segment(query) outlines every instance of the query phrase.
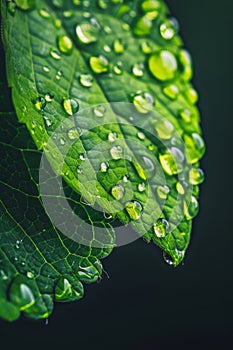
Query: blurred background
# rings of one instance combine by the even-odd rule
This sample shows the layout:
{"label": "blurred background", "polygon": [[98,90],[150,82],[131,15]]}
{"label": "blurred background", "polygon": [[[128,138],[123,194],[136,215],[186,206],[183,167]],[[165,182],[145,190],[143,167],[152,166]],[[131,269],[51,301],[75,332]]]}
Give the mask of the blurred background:
{"label": "blurred background", "polygon": [[77,303],[65,304],[57,304],[53,314],[46,325],[44,321],[33,321],[22,319],[12,324],[0,321],[0,339],[7,339],[10,345],[10,339],[24,339],[28,343],[31,338],[41,340],[45,343],[49,340],[55,345],[59,343],[64,346],[71,346],[78,349],[100,348],[107,349],[116,348],[142,350],[159,349],[233,349],[233,296],[232,251],[233,245],[231,184],[233,180],[232,168],[232,129],[233,125],[232,104],[232,86],[233,82],[232,67],[232,22],[233,0],[166,0],[172,15],[178,19],[186,48],[191,52],[194,64],[194,84],[200,95],[199,105],[202,116],[202,127],[207,146],[207,150],[202,166],[206,174],[206,182],[201,186],[200,212],[194,223],[190,248],[186,256],[184,265],[177,268],[170,267],[163,261],[161,253],[154,245],[148,245],[140,240],[115,250],[110,257],[102,261],[109,278],[105,275],[100,283],[86,286],[85,298]]}

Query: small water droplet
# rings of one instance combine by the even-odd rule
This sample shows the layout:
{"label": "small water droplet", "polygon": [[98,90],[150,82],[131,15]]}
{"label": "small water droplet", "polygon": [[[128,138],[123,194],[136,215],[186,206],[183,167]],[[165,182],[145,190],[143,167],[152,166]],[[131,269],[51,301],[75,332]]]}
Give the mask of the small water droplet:
{"label": "small water droplet", "polygon": [[124,176],[123,177],[123,182],[127,183],[128,181],[128,176],[126,175]]}
{"label": "small water droplet", "polygon": [[64,138],[62,136],[60,139],[60,143],[61,145],[65,145],[66,142]]}
{"label": "small water droplet", "polygon": [[169,175],[177,174],[183,170],[183,166],[184,156],[182,152],[177,148],[176,147],[172,147],[168,150],[169,152],[170,153],[161,154],[159,155],[159,159],[162,166],[165,172]]}
{"label": "small water droplet", "polygon": [[84,44],[89,44],[97,41],[99,30],[100,29],[96,26],[90,23],[82,23],[84,24],[77,25],[76,28],[76,34],[79,41]]}
{"label": "small water droplet", "polygon": [[108,34],[109,34],[113,31],[112,30],[109,26],[104,26],[104,28],[103,28],[105,33]]}
{"label": "small water droplet", "polygon": [[46,101],[47,102],[51,102],[53,100],[54,96],[54,94],[50,92],[46,93],[44,97]]}
{"label": "small water droplet", "polygon": [[72,128],[68,130],[68,137],[70,140],[74,140],[79,138],[80,134],[79,130],[76,128]]}
{"label": "small water droplet", "polygon": [[192,77],[193,72],[192,71],[192,62],[190,54],[185,50],[183,49],[179,51],[178,56],[180,62],[183,67],[182,76],[182,77],[185,81],[189,81]]}
{"label": "small water droplet", "polygon": [[174,130],[174,127],[168,120],[164,119],[160,119],[154,122],[154,126],[158,136],[158,138],[167,140],[171,138],[173,134]]}
{"label": "small water droplet", "polygon": [[157,193],[160,199],[167,199],[168,195],[170,191],[169,187],[166,185],[161,185],[157,187]]}
{"label": "small water droplet", "polygon": [[184,195],[185,193],[185,191],[183,185],[179,182],[176,183],[176,188],[177,192],[181,195]]}
{"label": "small water droplet", "polygon": [[75,99],[71,98],[67,99],[63,99],[63,106],[67,114],[71,115],[71,116],[76,113],[79,109],[79,104]]}
{"label": "small water droplet", "polygon": [[192,114],[190,110],[186,108],[186,109],[181,110],[179,113],[180,117],[186,122],[188,123],[191,122]]}
{"label": "small water droplet", "polygon": [[57,50],[53,49],[51,49],[50,52],[51,57],[55,59],[56,60],[60,60],[61,59],[61,55],[60,54]]}
{"label": "small water droplet", "polygon": [[132,220],[138,220],[141,216],[142,210],[143,210],[142,206],[139,202],[135,201],[131,201],[126,203],[125,208],[129,216]]}
{"label": "small water droplet", "polygon": [[122,25],[122,29],[125,31],[129,31],[130,29],[130,27],[128,23],[123,23]]}
{"label": "small water droplet", "polygon": [[145,36],[150,34],[153,26],[152,20],[147,15],[143,15],[145,16],[140,17],[136,22],[133,28],[133,33],[136,35],[141,36]]}
{"label": "small water droplet", "polygon": [[79,157],[81,161],[85,161],[87,159],[82,153]]}
{"label": "small water droplet", "polygon": [[100,171],[103,172],[107,172],[109,166],[107,162],[102,162],[100,165]]}
{"label": "small water droplet", "polygon": [[67,11],[63,11],[63,17],[68,18],[72,17],[73,16],[73,12],[68,10]]}
{"label": "small water droplet", "polygon": [[172,100],[178,99],[177,98],[179,94],[179,90],[177,86],[173,84],[169,85],[163,88],[163,93]]}
{"label": "small water droplet", "polygon": [[34,102],[36,109],[40,111],[44,109],[46,105],[46,99],[45,101],[44,97],[39,97],[35,100],[35,104]]}
{"label": "small water droplet", "polygon": [[188,162],[192,164],[196,163],[203,155],[205,151],[205,145],[204,141],[200,135],[196,133],[192,133],[191,135],[185,134],[183,136],[186,147],[187,159]]}
{"label": "small water droplet", "polygon": [[50,18],[50,14],[47,9],[41,8],[40,10],[39,8],[39,13],[41,17],[46,18]]}
{"label": "small water droplet", "polygon": [[159,80],[164,81],[170,80],[174,78],[176,75],[178,67],[176,58],[173,53],[167,50],[162,50],[150,56],[149,61],[149,69],[153,76]]}
{"label": "small water droplet", "polygon": [[60,22],[62,21],[56,18],[54,20],[54,25],[57,29],[61,28],[62,23]]}
{"label": "small water droplet", "polygon": [[108,140],[111,142],[117,141],[116,140],[118,136],[116,132],[112,132],[108,134]]}
{"label": "small water droplet", "polygon": [[185,92],[185,94],[188,100],[191,104],[196,104],[196,103],[198,100],[198,94],[196,90],[192,88],[188,88]]}
{"label": "small water droplet", "polygon": [[73,48],[73,44],[72,41],[69,36],[65,35],[59,35],[57,39],[57,44],[60,51],[61,52],[68,55],[72,53]]}
{"label": "small water droplet", "polygon": [[142,77],[144,73],[144,65],[141,63],[137,63],[133,65],[132,70],[133,75],[137,77]]}
{"label": "small water droplet", "polygon": [[46,116],[43,116],[43,117],[45,121],[45,125],[46,123],[47,127],[50,127],[52,125],[52,121]]}
{"label": "small water droplet", "polygon": [[145,191],[146,187],[145,183],[141,183],[138,185],[138,189],[140,193],[141,192]]}
{"label": "small water droplet", "polygon": [[124,45],[122,39],[115,39],[113,43],[113,49],[115,53],[120,54],[124,52]]}
{"label": "small water droplet", "polygon": [[110,153],[113,159],[117,160],[121,158],[122,158],[123,152],[123,148],[120,146],[115,146],[110,149]]}
{"label": "small water droplet", "polygon": [[103,50],[107,53],[111,52],[111,50],[110,46],[106,45],[104,45]]}
{"label": "small water droplet", "polygon": [[95,116],[98,117],[103,117],[106,111],[106,107],[103,105],[97,105],[99,106],[95,106],[93,110]]}
{"label": "small water droplet", "polygon": [[155,104],[154,99],[152,95],[146,92],[139,91],[133,96],[133,100],[132,101],[135,107],[140,113],[145,114],[146,114],[153,109],[152,108],[154,105]]}
{"label": "small water droplet", "polygon": [[108,5],[108,2],[105,0],[98,0],[98,6],[102,9],[104,10],[107,9]]}
{"label": "small water droplet", "polygon": [[178,21],[174,18],[169,18],[171,19],[166,19],[160,26],[160,33],[162,37],[166,40],[170,40],[178,33],[179,27]]}
{"label": "small water droplet", "polygon": [[173,260],[169,254],[165,252],[163,252],[163,258],[166,263],[171,266],[175,265],[174,264],[174,261]]}
{"label": "small water droplet", "polygon": [[156,223],[153,225],[153,229],[155,234],[158,238],[162,238],[165,237],[168,232],[169,228],[169,223],[166,219],[162,218],[160,219],[158,219]]}
{"label": "small water droplet", "polygon": [[56,79],[59,80],[60,80],[63,74],[61,70],[58,70],[56,75]]}
{"label": "small water droplet", "polygon": [[116,65],[114,65],[113,69],[115,74],[118,75],[122,74],[122,62],[118,61]]}
{"label": "small water droplet", "polygon": [[148,54],[152,52],[152,50],[151,46],[147,41],[143,41],[141,45],[141,49],[143,53]]}
{"label": "small water droplet", "polygon": [[43,66],[43,71],[47,73],[50,71],[49,67],[45,66]]}
{"label": "small water droplet", "polygon": [[34,276],[33,272],[29,271],[26,273],[26,274],[29,279],[32,279]]}
{"label": "small water droplet", "polygon": [[156,10],[159,10],[161,7],[161,2],[158,0],[146,0],[141,3],[141,7],[142,11],[146,13],[149,12]]}
{"label": "small water droplet", "polygon": [[108,71],[109,69],[109,63],[107,59],[103,56],[102,55],[98,56],[93,56],[91,57],[89,63],[90,61],[90,66],[93,72],[97,74],[103,73]]}
{"label": "small water droplet", "polygon": [[138,132],[137,135],[137,137],[141,140],[145,140],[145,134],[142,132]]}
{"label": "small water droplet", "polygon": [[121,185],[117,185],[113,187],[112,186],[111,192],[112,196],[117,200],[121,200],[123,198],[125,190],[123,186]]}
{"label": "small water droplet", "polygon": [[82,74],[80,77],[80,82],[82,86],[87,87],[91,87],[93,84],[94,79],[93,78],[90,74]]}
{"label": "small water droplet", "polygon": [[189,175],[189,183],[193,185],[197,185],[202,183],[204,180],[204,173],[202,169],[198,168],[192,168],[191,170],[190,168]]}

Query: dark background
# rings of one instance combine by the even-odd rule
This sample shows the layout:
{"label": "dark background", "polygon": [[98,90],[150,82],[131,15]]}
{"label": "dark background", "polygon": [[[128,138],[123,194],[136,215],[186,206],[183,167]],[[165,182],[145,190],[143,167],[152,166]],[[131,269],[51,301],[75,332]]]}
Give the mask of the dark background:
{"label": "dark background", "polygon": [[65,304],[57,304],[48,324],[43,321],[34,321],[22,319],[12,324],[0,321],[0,339],[8,339],[8,346],[10,339],[28,343],[30,337],[37,338],[36,342],[46,344],[49,338],[54,345],[58,343],[64,346],[80,349],[88,349],[95,348],[112,349],[116,348],[142,350],[159,349],[233,349],[233,301],[232,250],[233,244],[231,195],[232,171],[232,137],[233,118],[231,104],[233,98],[232,91],[233,78],[232,73],[232,24],[233,0],[166,0],[173,14],[179,21],[185,45],[193,56],[195,73],[194,84],[200,94],[199,104],[202,115],[202,125],[207,147],[207,152],[202,164],[207,179],[201,189],[200,212],[194,223],[191,246],[185,259],[185,264],[175,269],[165,264],[158,249],[139,240],[132,244],[117,249],[102,262],[111,279],[104,278],[101,283],[87,286],[85,298],[77,303]]}

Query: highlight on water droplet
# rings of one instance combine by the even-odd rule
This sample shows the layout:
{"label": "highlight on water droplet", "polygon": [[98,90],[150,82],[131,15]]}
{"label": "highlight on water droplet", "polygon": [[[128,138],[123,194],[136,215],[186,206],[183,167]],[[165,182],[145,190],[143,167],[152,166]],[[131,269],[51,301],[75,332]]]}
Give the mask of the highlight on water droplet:
{"label": "highlight on water droplet", "polygon": [[137,220],[141,217],[142,211],[143,209],[141,204],[137,201],[130,201],[126,203],[125,208],[129,216],[132,220]]}
{"label": "highlight on water droplet", "polygon": [[97,41],[99,32],[99,28],[90,23],[82,23],[84,24],[77,25],[76,28],[76,34],[79,41],[80,42],[83,44],[90,44]]}
{"label": "highlight on water droplet", "polygon": [[80,82],[82,86],[87,87],[91,87],[93,84],[94,79],[93,78],[90,74],[82,74],[80,77]]}
{"label": "highlight on water droplet", "polygon": [[50,49],[50,56],[56,60],[60,60],[61,58],[61,56],[59,52],[55,49]]}
{"label": "highlight on water droplet", "polygon": [[179,30],[179,26],[178,21],[174,18],[169,18],[171,19],[166,19],[160,26],[160,33],[162,37],[166,40],[171,40],[177,34]]}
{"label": "highlight on water droplet", "polygon": [[40,10],[39,8],[39,13],[41,17],[46,18],[50,18],[51,17],[50,14],[47,9],[43,8],[41,8]]}
{"label": "highlight on water droplet", "polygon": [[68,114],[72,116],[74,114],[79,110],[79,104],[76,100],[72,98],[67,98],[69,99],[64,98],[63,101],[63,105],[64,109],[66,112]]}
{"label": "highlight on water droplet", "polygon": [[175,55],[171,52],[167,50],[161,50],[157,52],[150,56],[149,61],[149,69],[153,76],[159,80],[164,81],[170,80],[174,78],[175,78],[176,75],[178,70],[178,66],[177,61]]}
{"label": "highlight on water droplet", "polygon": [[71,54],[73,49],[73,45],[72,41],[69,36],[65,35],[59,35],[57,39],[57,44],[60,51],[61,52],[65,54],[69,55]]}
{"label": "highlight on water droplet", "polygon": [[116,132],[112,132],[108,134],[108,140],[111,142],[115,142],[118,136]]}

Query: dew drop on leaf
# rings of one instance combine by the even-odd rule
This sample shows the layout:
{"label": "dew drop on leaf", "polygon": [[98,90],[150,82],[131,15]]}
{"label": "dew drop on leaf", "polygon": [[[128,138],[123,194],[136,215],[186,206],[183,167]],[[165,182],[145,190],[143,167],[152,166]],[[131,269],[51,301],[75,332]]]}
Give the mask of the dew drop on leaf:
{"label": "dew drop on leaf", "polygon": [[142,77],[144,73],[144,65],[141,63],[137,63],[133,65],[132,70],[133,75],[137,77]]}
{"label": "dew drop on leaf", "polygon": [[47,73],[50,71],[49,67],[45,66],[43,66],[43,71]]}
{"label": "dew drop on leaf", "polygon": [[173,84],[169,85],[163,88],[163,93],[172,100],[178,99],[177,98],[179,94],[179,90],[177,86]]}
{"label": "dew drop on leaf", "polygon": [[46,101],[47,102],[51,102],[53,100],[54,96],[54,94],[50,92],[46,93],[44,97]]}
{"label": "dew drop on leaf", "polygon": [[186,108],[187,109],[182,109],[179,113],[180,117],[187,123],[190,123],[191,121],[192,114],[190,110]]}
{"label": "dew drop on leaf", "polygon": [[168,120],[164,119],[158,119],[154,124],[155,129],[159,138],[162,139],[168,140],[169,139],[172,137],[174,131],[174,127]]}
{"label": "dew drop on leaf", "polygon": [[196,104],[196,103],[198,100],[198,94],[196,90],[192,88],[188,88],[187,90],[186,88],[185,94],[188,100],[191,104]]}
{"label": "dew drop on leaf", "polygon": [[131,201],[126,203],[125,208],[129,216],[132,220],[138,220],[141,216],[142,211],[143,209],[141,204],[137,201]]}
{"label": "dew drop on leaf", "polygon": [[40,10],[39,8],[39,13],[41,17],[46,18],[50,18],[50,14],[47,9],[41,8]]}
{"label": "dew drop on leaf", "polygon": [[198,214],[199,208],[198,202],[197,199],[193,196],[191,196],[190,204],[185,201],[184,202],[184,213],[187,220],[191,220],[193,218]]}
{"label": "dew drop on leaf", "polygon": [[202,183],[204,180],[204,173],[202,169],[198,168],[192,168],[191,170],[190,168],[189,175],[189,183],[193,185],[197,185]]}
{"label": "dew drop on leaf", "polygon": [[192,164],[196,163],[204,154],[205,150],[205,144],[201,136],[202,135],[200,135],[196,133],[192,133],[191,135],[185,134],[183,136],[186,147],[187,159],[188,157],[187,161]]}
{"label": "dew drop on leaf", "polygon": [[93,110],[94,114],[96,117],[101,117],[99,118],[103,117],[106,111],[106,107],[103,105],[98,105],[96,106],[95,106]]}
{"label": "dew drop on leaf", "polygon": [[108,71],[109,69],[109,63],[107,59],[103,56],[102,55],[98,56],[94,56],[90,57],[90,66],[93,72],[97,74],[103,73]]}
{"label": "dew drop on leaf", "polygon": [[99,29],[95,26],[90,23],[82,23],[84,24],[77,25],[76,28],[76,34],[79,41],[80,42],[83,44],[89,44],[97,41]]}
{"label": "dew drop on leaf", "polygon": [[120,159],[121,158],[123,154],[123,150],[121,146],[113,146],[110,150],[111,157],[116,160]]}
{"label": "dew drop on leaf", "polygon": [[169,187],[166,185],[161,185],[157,187],[157,193],[160,199],[167,199],[168,195],[170,191]]}
{"label": "dew drop on leaf", "polygon": [[133,96],[133,100],[132,101],[135,107],[140,113],[145,114],[146,114],[153,109],[152,108],[154,105],[155,104],[154,99],[152,95],[146,92],[139,91]]}
{"label": "dew drop on leaf", "polygon": [[100,171],[103,172],[107,172],[109,166],[107,162],[102,162],[100,165]]}
{"label": "dew drop on leaf", "polygon": [[44,109],[46,105],[46,101],[44,97],[38,97],[35,101],[35,105],[36,109],[40,111],[40,110]]}
{"label": "dew drop on leaf", "polygon": [[157,52],[150,56],[149,61],[149,69],[153,76],[159,80],[164,81],[170,80],[174,78],[175,78],[177,71],[178,67],[176,58],[173,53],[167,50],[162,50],[158,52]]}
{"label": "dew drop on leaf", "polygon": [[92,76],[89,74],[82,74],[80,77],[80,82],[82,86],[87,87],[91,87],[93,84],[93,80],[94,80]]}
{"label": "dew drop on leaf", "polygon": [[56,60],[60,60],[61,58],[61,56],[57,50],[53,49],[51,49],[50,52],[50,56]]}
{"label": "dew drop on leaf", "polygon": [[120,54],[124,52],[124,47],[122,39],[115,39],[113,43],[113,48],[115,53]]}
{"label": "dew drop on leaf", "polygon": [[58,48],[60,51],[61,52],[68,55],[72,53],[73,48],[73,44],[72,41],[69,36],[65,35],[59,35],[57,39],[57,42]]}
{"label": "dew drop on leaf", "polygon": [[153,225],[153,229],[156,236],[159,238],[165,237],[168,232],[169,227],[169,223],[166,219],[162,218],[163,219],[158,219],[156,223]]}
{"label": "dew drop on leaf", "polygon": [[121,185],[117,185],[113,187],[112,186],[111,192],[112,196],[117,200],[121,200],[123,198],[125,190],[123,186]]}
{"label": "dew drop on leaf", "polygon": [[116,141],[117,137],[117,133],[113,132],[112,132],[108,134],[108,139],[111,143],[112,142]]}
{"label": "dew drop on leaf", "polygon": [[174,18],[169,18],[171,19],[166,19],[160,26],[160,33],[162,37],[166,40],[170,40],[178,33],[179,27],[178,21]]}
{"label": "dew drop on leaf", "polygon": [[175,265],[174,264],[174,261],[173,260],[169,254],[165,252],[163,252],[163,258],[166,263],[171,266]]}
{"label": "dew drop on leaf", "polygon": [[139,192],[141,192],[145,191],[146,187],[145,183],[140,183],[139,185],[138,183],[138,188]]}
{"label": "dew drop on leaf", "polygon": [[176,184],[176,188],[177,192],[181,195],[184,195],[185,194],[185,190],[183,186],[180,182],[177,182]]}
{"label": "dew drop on leaf", "polygon": [[79,109],[79,104],[75,99],[71,98],[67,99],[63,99],[63,105],[64,109],[68,115],[72,115],[71,116],[76,113]]}
{"label": "dew drop on leaf", "polygon": [[77,128],[72,128],[68,130],[68,137],[70,140],[74,140],[79,138],[80,134]]}

